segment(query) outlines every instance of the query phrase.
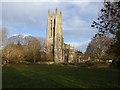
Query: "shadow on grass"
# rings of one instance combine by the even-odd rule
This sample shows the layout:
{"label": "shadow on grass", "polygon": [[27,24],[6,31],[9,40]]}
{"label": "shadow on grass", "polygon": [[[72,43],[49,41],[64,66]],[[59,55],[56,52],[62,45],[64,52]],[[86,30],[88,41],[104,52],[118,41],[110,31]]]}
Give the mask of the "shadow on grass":
{"label": "shadow on grass", "polygon": [[113,71],[104,69],[95,69],[81,68],[77,67],[61,66],[48,66],[30,65],[23,65],[19,66],[4,66],[3,69],[3,78],[2,76],[3,84],[3,89],[6,88],[103,88],[115,88],[119,87],[118,82],[118,73],[117,71]]}

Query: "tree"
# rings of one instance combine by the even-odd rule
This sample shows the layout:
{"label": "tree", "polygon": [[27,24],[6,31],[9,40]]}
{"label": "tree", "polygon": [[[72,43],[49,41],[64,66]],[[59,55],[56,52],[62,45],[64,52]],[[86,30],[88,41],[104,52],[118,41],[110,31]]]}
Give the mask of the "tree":
{"label": "tree", "polygon": [[[8,31],[6,28],[0,27],[0,59],[2,59],[2,50],[6,45],[7,41]],[[2,61],[3,60],[0,60],[0,65]]]}
{"label": "tree", "polygon": [[97,28],[99,32],[103,33],[104,34],[108,34],[106,33],[113,35],[113,38],[115,38],[115,42],[113,43],[112,44],[110,48],[114,48],[109,52],[113,52],[118,59],[120,60],[120,51],[119,53],[120,47],[119,48],[120,42],[120,38],[119,40],[120,32],[119,34],[120,30],[120,1],[116,2],[106,2],[105,1],[104,6],[101,10],[101,13],[95,22],[94,20],[93,23],[91,26]]}
{"label": "tree", "polygon": [[75,54],[76,53],[79,54],[83,54],[82,51],[76,50]]}
{"label": "tree", "polygon": [[18,44],[25,45],[26,44],[25,37],[22,35],[15,35],[17,36],[12,36],[8,38],[8,44]]}
{"label": "tree", "polygon": [[0,27],[0,47],[3,46],[5,46],[7,42],[8,34],[8,30],[7,29],[2,27],[1,29]]}
{"label": "tree", "polygon": [[10,44],[6,46],[3,50],[3,62],[10,63],[21,63],[19,62],[25,60],[25,50],[22,45]]}
{"label": "tree", "polygon": [[112,40],[112,38],[105,37],[103,34],[96,34],[94,38],[93,36],[93,38],[89,44],[85,53],[87,55],[91,57],[92,59],[96,60],[96,59],[100,61],[103,61],[104,60],[103,56],[106,55],[106,52],[110,44],[109,44]]}
{"label": "tree", "polygon": [[117,31],[116,36],[116,40],[112,43],[107,52],[109,54],[113,56],[114,56],[115,59],[120,59],[120,51],[119,53],[120,49],[120,31]]}
{"label": "tree", "polygon": [[104,33],[108,33],[115,34],[116,36],[116,32],[120,30],[120,1],[118,2],[106,2],[105,1],[104,6],[101,10],[101,12],[99,16],[95,22],[94,20],[92,25],[90,26],[95,27],[100,31],[98,32]]}
{"label": "tree", "polygon": [[44,48],[45,44],[44,39],[40,38],[38,38],[31,36],[26,36],[26,37],[22,35],[16,35],[18,36],[13,36],[8,39],[9,40],[8,44],[3,50],[3,60],[7,62],[14,63],[18,63],[22,61],[30,61],[36,63],[38,59],[39,61],[41,58],[41,54],[44,50]]}
{"label": "tree", "polygon": [[28,39],[28,43],[27,47],[28,49],[28,53],[32,55],[33,59],[33,63],[36,63],[37,59],[40,55],[40,51],[43,49],[44,45],[44,41],[41,39],[40,38],[38,39],[34,37],[30,37],[30,39]]}

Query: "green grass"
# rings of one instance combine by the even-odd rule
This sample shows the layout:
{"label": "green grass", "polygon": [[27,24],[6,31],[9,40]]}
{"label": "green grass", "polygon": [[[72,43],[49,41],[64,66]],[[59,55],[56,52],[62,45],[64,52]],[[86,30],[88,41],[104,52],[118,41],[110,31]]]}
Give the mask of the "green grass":
{"label": "green grass", "polygon": [[115,70],[107,69],[97,69],[83,68],[71,66],[67,66],[49,65],[51,66],[45,65],[18,65],[14,66],[3,66],[2,70],[3,74],[3,81],[2,79],[3,88],[63,88],[61,87],[66,88],[120,88],[120,86],[118,82],[119,78],[119,71]]}

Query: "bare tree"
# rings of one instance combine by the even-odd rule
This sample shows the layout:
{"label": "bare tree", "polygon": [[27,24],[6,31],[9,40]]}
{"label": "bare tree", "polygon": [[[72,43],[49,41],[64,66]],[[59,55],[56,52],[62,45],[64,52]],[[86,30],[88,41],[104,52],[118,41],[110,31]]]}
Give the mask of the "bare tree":
{"label": "bare tree", "polygon": [[107,37],[103,36],[102,35],[102,34],[95,34],[100,36],[97,36],[93,37],[92,41],[90,42],[85,53],[85,54],[90,56],[91,57],[95,59],[99,59],[97,60],[102,61],[103,58],[101,58],[105,55],[108,48],[111,44],[111,41],[114,39],[110,38]]}
{"label": "bare tree", "polygon": [[23,60],[24,60],[25,55],[25,51],[23,50],[25,50],[22,45],[10,44],[6,46],[3,50],[3,62],[10,63],[18,63]]}
{"label": "bare tree", "polygon": [[0,47],[6,45],[7,41],[8,31],[6,28],[1,27],[0,30]]}
{"label": "bare tree", "polygon": [[4,48],[3,53],[3,57],[4,61],[9,62],[7,61],[12,62],[19,63],[19,62],[24,60],[27,61],[25,60],[33,61],[35,63],[39,58],[40,60],[40,56],[42,55],[40,55],[44,50],[45,42],[43,38],[38,38],[31,36],[26,36],[26,37],[22,35],[16,35],[18,36],[13,36],[8,39],[9,40],[8,45]]}
{"label": "bare tree", "polygon": [[25,39],[23,35],[15,35],[17,36],[12,36],[8,38],[8,44],[20,44],[24,45],[25,43]]}
{"label": "bare tree", "polygon": [[38,39],[34,37],[30,38],[32,39],[29,39],[27,47],[28,47],[28,52],[32,54],[33,56],[33,63],[36,63],[36,61],[39,55],[41,50],[45,48],[43,48],[44,46],[44,41],[41,39],[40,38]]}

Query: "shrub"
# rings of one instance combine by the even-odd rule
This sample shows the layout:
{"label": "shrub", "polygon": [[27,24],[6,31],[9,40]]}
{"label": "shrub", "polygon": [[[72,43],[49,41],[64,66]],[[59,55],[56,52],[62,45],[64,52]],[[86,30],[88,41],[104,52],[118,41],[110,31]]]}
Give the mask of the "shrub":
{"label": "shrub", "polygon": [[113,60],[113,61],[110,65],[111,68],[116,68],[120,69],[120,60]]}

